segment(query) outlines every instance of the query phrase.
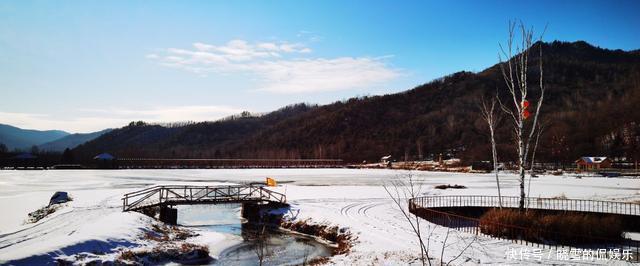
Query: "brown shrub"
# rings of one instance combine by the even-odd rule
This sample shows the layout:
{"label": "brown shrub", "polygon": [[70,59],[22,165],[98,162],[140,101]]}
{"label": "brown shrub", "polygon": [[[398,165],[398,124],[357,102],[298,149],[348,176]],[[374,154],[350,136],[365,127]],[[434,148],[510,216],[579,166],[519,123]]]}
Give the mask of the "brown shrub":
{"label": "brown shrub", "polygon": [[53,213],[58,210],[58,209],[60,205],[56,204],[57,205],[48,205],[28,214],[28,219],[24,222],[27,223],[35,223]]}
{"label": "brown shrub", "polygon": [[616,216],[602,216],[591,214],[575,213],[549,214],[534,211],[520,212],[514,209],[492,209],[485,213],[480,219],[480,229],[483,233],[494,236],[511,239],[521,239],[534,242],[549,243],[572,244],[577,244],[613,241],[617,241],[622,238],[623,228],[622,222],[620,218]]}
{"label": "brown shrub", "polygon": [[445,184],[441,184],[443,185],[438,185],[434,187],[437,189],[447,189],[451,188],[452,189],[463,189],[467,188],[466,186],[462,185],[454,184],[456,185]]}
{"label": "brown shrub", "polygon": [[318,237],[337,244],[337,248],[333,250],[333,255],[348,253],[353,245],[355,238],[351,232],[347,230],[341,230],[336,226],[331,226],[324,224],[315,224],[308,220],[295,221],[297,222],[285,221],[281,222],[281,227],[304,234]]}
{"label": "brown shrub", "polygon": [[312,259],[307,262],[307,265],[323,265],[328,263],[330,259],[331,258],[325,257],[318,257],[313,259]]}
{"label": "brown shrub", "polygon": [[[521,213],[516,210],[508,209],[491,209],[480,218],[480,229],[483,233],[497,237],[510,238],[517,238],[525,232],[520,228],[532,228],[533,216],[532,212]],[[512,225],[510,226],[504,226],[506,225]]]}
{"label": "brown shrub", "polygon": [[135,262],[139,260],[142,257],[148,256],[149,254],[148,252],[138,251],[139,252],[134,252],[130,250],[125,250],[121,252],[116,261],[126,261]]}
{"label": "brown shrub", "polygon": [[122,265],[129,264],[126,262],[133,262],[136,264],[142,264],[146,265],[150,262],[154,262],[154,264],[161,262],[195,263],[197,264],[204,263],[208,263],[210,260],[208,247],[204,245],[200,245],[189,243],[182,243],[178,246],[171,243],[168,243],[155,247],[151,250],[144,250],[134,251],[128,250],[122,251],[116,260],[116,265]]}

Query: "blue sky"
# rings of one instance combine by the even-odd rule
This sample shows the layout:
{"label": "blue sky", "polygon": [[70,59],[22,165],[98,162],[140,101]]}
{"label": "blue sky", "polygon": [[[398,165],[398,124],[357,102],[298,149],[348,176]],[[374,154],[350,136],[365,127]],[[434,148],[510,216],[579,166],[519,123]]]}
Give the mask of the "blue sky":
{"label": "blue sky", "polygon": [[640,1],[582,1],[219,1],[0,1],[0,122],[27,128],[66,130],[72,132],[87,132],[109,127],[120,127],[133,120],[157,121],[214,120],[240,111],[267,112],[292,103],[305,102],[323,104],[356,96],[384,94],[406,90],[435,78],[461,70],[480,71],[497,62],[498,43],[506,40],[508,20],[518,18],[539,31],[549,24],[544,40],[585,41],[604,48],[629,50],[640,49]]}

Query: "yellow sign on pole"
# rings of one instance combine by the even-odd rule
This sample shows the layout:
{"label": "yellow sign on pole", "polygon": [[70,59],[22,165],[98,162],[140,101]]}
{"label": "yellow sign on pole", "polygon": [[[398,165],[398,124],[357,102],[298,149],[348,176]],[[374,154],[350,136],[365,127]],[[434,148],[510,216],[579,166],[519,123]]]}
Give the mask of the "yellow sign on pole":
{"label": "yellow sign on pole", "polygon": [[277,183],[275,179],[268,177],[267,176],[266,181],[267,186],[273,187],[277,186]]}

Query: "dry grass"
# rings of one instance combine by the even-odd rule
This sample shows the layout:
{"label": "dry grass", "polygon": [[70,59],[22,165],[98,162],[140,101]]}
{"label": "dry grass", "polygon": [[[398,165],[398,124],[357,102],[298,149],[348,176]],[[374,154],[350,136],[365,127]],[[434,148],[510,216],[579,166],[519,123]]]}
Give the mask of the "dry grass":
{"label": "dry grass", "polygon": [[616,216],[601,216],[590,214],[571,213],[555,214],[548,214],[532,211],[522,212],[512,209],[492,209],[483,215],[480,219],[480,228],[483,233],[494,236],[512,239],[523,239],[528,241],[546,243],[578,244],[599,242],[616,241],[622,239],[623,227],[622,222],[620,218]]}
{"label": "dry grass", "polygon": [[205,263],[210,261],[208,246],[185,243],[177,244],[173,243],[158,246],[153,248],[151,251],[147,250],[141,250],[137,251],[127,250],[121,252],[116,261],[116,265],[127,264],[131,262],[134,264],[154,262],[160,264],[163,262],[194,263]]}
{"label": "dry grass", "polygon": [[561,193],[560,195],[552,197],[552,199],[568,199],[564,193]]}
{"label": "dry grass", "polygon": [[347,254],[350,250],[356,238],[349,230],[340,230],[337,226],[333,226],[325,224],[315,224],[310,222],[310,220],[303,220],[294,222],[284,221],[281,225],[281,227],[304,234],[315,236],[337,244],[337,248],[333,250],[333,255],[342,254]]}
{"label": "dry grass", "polygon": [[434,187],[437,189],[466,189],[467,187],[463,185],[459,185],[457,184],[453,185],[447,184],[441,184],[443,185],[438,185]]}
{"label": "dry grass", "polygon": [[163,224],[152,224],[151,230],[142,235],[144,239],[152,242],[156,242],[155,247],[151,250],[125,250],[121,252],[116,261],[116,265],[126,264],[147,264],[151,262],[158,264],[165,262],[177,262],[183,264],[190,264],[194,263],[198,264],[207,263],[211,260],[208,247],[204,245],[200,245],[184,242],[188,237],[198,236],[191,231],[175,226],[170,226]]}
{"label": "dry grass", "polygon": [[124,261],[137,261],[138,257],[141,254],[137,253],[132,252],[134,251],[128,250],[124,250],[126,251],[122,251],[119,256],[118,259]]}
{"label": "dry grass", "polygon": [[310,260],[306,262],[306,265],[312,265],[310,266],[317,265],[324,265],[328,263],[330,259],[331,258],[325,257],[319,257]]}
{"label": "dry grass", "polygon": [[54,204],[56,205],[51,205],[45,206],[39,209],[28,214],[28,217],[25,223],[35,223],[53,213],[61,206],[58,204]]}

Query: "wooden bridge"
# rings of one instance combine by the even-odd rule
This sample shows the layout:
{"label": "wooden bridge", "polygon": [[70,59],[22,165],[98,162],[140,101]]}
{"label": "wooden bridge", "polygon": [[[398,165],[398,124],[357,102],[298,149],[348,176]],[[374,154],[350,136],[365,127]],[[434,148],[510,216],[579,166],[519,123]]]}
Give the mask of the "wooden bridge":
{"label": "wooden bridge", "polygon": [[144,213],[149,210],[154,210],[159,208],[160,212],[159,220],[174,224],[177,222],[177,210],[172,208],[172,206],[183,205],[213,204],[235,203],[239,203],[243,204],[243,217],[248,218],[254,214],[248,213],[245,209],[249,208],[253,211],[259,209],[259,206],[267,204],[279,206],[286,205],[286,195],[268,189],[262,184],[247,184],[243,185],[213,186],[181,186],[177,185],[155,186],[133,192],[128,193],[123,196],[123,211],[139,211]]}

